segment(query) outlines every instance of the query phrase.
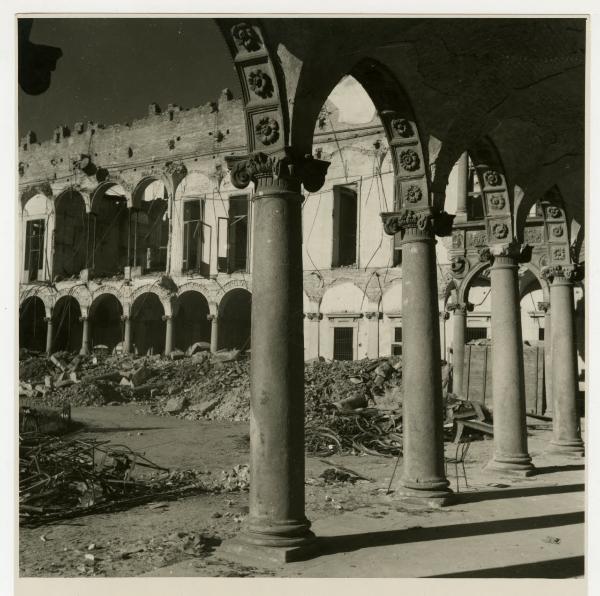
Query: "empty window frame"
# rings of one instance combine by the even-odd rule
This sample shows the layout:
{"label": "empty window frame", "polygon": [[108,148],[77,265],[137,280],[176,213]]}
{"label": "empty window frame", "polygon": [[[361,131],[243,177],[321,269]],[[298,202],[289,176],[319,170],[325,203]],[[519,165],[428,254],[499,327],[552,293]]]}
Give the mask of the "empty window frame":
{"label": "empty window frame", "polygon": [[349,266],[357,264],[357,240],[358,218],[358,196],[355,183],[350,185],[344,185],[334,186],[333,191],[334,195],[333,212],[333,240],[332,267]]}
{"label": "empty window frame", "polygon": [[33,220],[27,221],[26,226],[25,251],[25,259],[24,268],[28,273],[28,281],[34,281],[38,279],[38,271],[43,269],[44,251],[45,221],[42,219]]}
{"label": "empty window frame", "polygon": [[487,338],[487,327],[482,327],[474,326],[472,327],[467,327],[465,331],[465,342],[476,340],[485,339]]}
{"label": "empty window frame", "polygon": [[396,326],[394,329],[394,340],[391,345],[391,356],[402,356],[402,327]]}
{"label": "empty window frame", "polygon": [[538,329],[538,340],[542,342],[544,341],[545,335],[545,329],[541,327],[539,328]]}
{"label": "empty window frame", "polygon": [[188,272],[198,272],[204,275],[208,275],[209,268],[210,227],[204,223],[204,217],[205,203],[204,199],[186,200],[183,206],[183,218],[184,222],[183,241],[183,271]]}
{"label": "empty window frame", "polygon": [[249,209],[249,195],[230,196],[228,218],[219,218],[218,241],[219,250],[218,257],[218,265],[219,271],[230,273],[241,271],[249,271],[248,262],[250,238]]}
{"label": "empty window frame", "polygon": [[334,327],[334,335],[333,358],[335,360],[353,360],[354,354],[353,345],[354,329],[351,327]]}

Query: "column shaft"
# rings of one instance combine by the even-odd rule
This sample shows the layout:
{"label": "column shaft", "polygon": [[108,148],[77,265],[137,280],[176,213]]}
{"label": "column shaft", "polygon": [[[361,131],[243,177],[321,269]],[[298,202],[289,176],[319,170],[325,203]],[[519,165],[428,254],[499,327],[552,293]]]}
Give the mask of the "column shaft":
{"label": "column shaft", "polygon": [[90,332],[89,325],[89,321],[88,317],[81,317],[82,325],[82,343],[80,351],[80,355],[87,355],[90,353],[89,344],[89,338]]}
{"label": "column shaft", "polygon": [[459,222],[467,220],[467,209],[468,187],[468,155],[465,151],[460,157],[457,164],[458,185],[457,192],[457,200],[455,221]]}
{"label": "column shaft", "polygon": [[165,336],[165,347],[164,352],[165,356],[169,356],[172,351],[173,347],[173,321],[172,316],[166,315],[162,318],[166,321]]}
{"label": "column shaft", "polygon": [[52,351],[53,335],[53,326],[52,317],[48,317],[45,319],[47,323],[46,342],[46,352],[49,356]]}
{"label": "column shaft", "polygon": [[127,354],[131,353],[131,320],[129,316],[123,316],[124,324],[124,332],[123,351]]}
{"label": "column shaft", "polygon": [[466,313],[466,309],[465,305],[458,304],[455,309],[453,315],[453,393],[464,398],[464,365],[465,343]]}
{"label": "column shaft", "polygon": [[368,325],[367,354],[368,358],[375,359],[379,357],[379,312],[370,312],[366,314]]}
{"label": "column shaft", "polygon": [[251,448],[250,458],[251,476],[249,519],[242,539],[247,543],[263,546],[290,547],[305,544],[314,538],[304,511],[304,389],[302,265],[301,254],[301,195],[297,192],[259,186],[254,201],[254,239],[252,320],[251,413],[250,426]]}
{"label": "column shaft", "polygon": [[573,284],[563,276],[555,275],[550,287],[552,314],[552,365],[551,369],[552,379],[552,389],[554,401],[553,426],[553,437],[549,450],[562,453],[583,454],[584,448],[580,432],[579,415],[577,409],[577,402],[578,382],[576,349],[574,327],[574,309]]}
{"label": "column shaft", "polygon": [[206,316],[211,322],[210,348],[211,353],[216,353],[218,350],[218,316],[210,314]]}
{"label": "column shaft", "polygon": [[435,241],[432,231],[422,232],[410,227],[405,230],[402,243],[403,325],[403,385],[408,389],[404,392],[403,411],[403,474],[397,494],[402,498],[440,505],[447,503],[451,495],[444,469],[443,419],[439,323],[435,253]]}
{"label": "column shaft", "polygon": [[533,469],[527,446],[526,411],[522,338],[516,257],[496,256],[491,271],[491,298],[493,415],[494,437],[494,456],[487,466],[489,470],[528,475],[532,473]]}

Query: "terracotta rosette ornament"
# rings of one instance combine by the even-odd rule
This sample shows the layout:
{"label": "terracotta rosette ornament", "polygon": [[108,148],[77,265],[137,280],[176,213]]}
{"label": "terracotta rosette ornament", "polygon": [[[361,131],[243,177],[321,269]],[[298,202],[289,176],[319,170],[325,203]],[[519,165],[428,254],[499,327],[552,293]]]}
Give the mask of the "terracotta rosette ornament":
{"label": "terracotta rosette ornament", "polygon": [[400,153],[400,163],[403,169],[407,171],[414,171],[418,169],[420,165],[420,159],[418,154],[414,150],[410,149],[406,149]]}
{"label": "terracotta rosette ornament", "polygon": [[248,51],[254,51],[260,49],[261,45],[259,38],[252,26],[244,22],[242,22],[234,26],[231,31],[233,37],[238,45],[243,47]]}
{"label": "terracotta rosette ornament", "polygon": [[264,117],[255,125],[255,130],[261,142],[265,145],[269,145],[277,141],[279,137],[279,125],[277,121],[270,117]]}
{"label": "terracotta rosette ornament", "polygon": [[273,92],[273,85],[270,76],[260,69],[252,70],[248,77],[248,83],[251,90],[258,96],[262,98],[267,98],[272,96]]}

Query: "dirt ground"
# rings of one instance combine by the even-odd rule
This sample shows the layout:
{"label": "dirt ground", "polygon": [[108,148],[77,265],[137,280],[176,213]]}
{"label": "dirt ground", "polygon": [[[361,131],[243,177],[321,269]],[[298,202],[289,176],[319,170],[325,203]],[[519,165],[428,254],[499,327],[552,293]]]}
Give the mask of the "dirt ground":
{"label": "dirt ground", "polygon": [[[191,496],[174,501],[153,503],[118,512],[85,516],[35,528],[20,528],[20,577],[228,576],[348,577],[581,577],[584,572],[584,460],[553,456],[543,453],[550,437],[550,425],[531,420],[529,446],[539,474],[526,479],[501,479],[481,470],[492,454],[492,441],[478,441],[472,444],[467,461],[468,490],[462,485],[455,505],[440,510],[403,506],[386,493],[396,459],[372,456],[334,456],[328,459],[307,457],[306,510],[319,540],[319,555],[309,560],[276,567],[260,567],[228,561],[220,555],[219,545],[239,531],[248,512],[248,492]],[[127,444],[160,465],[173,468],[195,468],[215,473],[249,461],[247,423],[187,420],[146,415],[132,405],[73,408],[73,419],[85,424],[78,434]],[[330,465],[329,461],[348,467],[370,480],[351,483],[326,484],[319,476]],[[454,490],[457,485],[453,467],[447,471]],[[400,460],[394,484],[402,473]],[[446,444],[448,456],[453,446]]]}

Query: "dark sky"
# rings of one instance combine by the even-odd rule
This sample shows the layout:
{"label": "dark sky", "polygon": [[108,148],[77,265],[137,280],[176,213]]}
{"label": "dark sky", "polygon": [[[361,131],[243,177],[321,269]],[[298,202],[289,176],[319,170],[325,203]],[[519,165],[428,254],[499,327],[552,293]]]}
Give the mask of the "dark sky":
{"label": "dark sky", "polygon": [[75,122],[89,120],[106,124],[129,121],[146,116],[148,103],[157,102],[164,109],[168,103],[178,104],[185,108],[203,104],[217,98],[223,88],[229,87],[237,98],[241,94],[228,48],[213,19],[153,18],[54,18],[34,20],[31,42],[61,47],[63,54],[53,74],[49,90],[39,96],[28,96],[19,89],[19,137],[29,130],[35,131],[39,141],[50,138],[52,130],[63,123],[71,128]]}

